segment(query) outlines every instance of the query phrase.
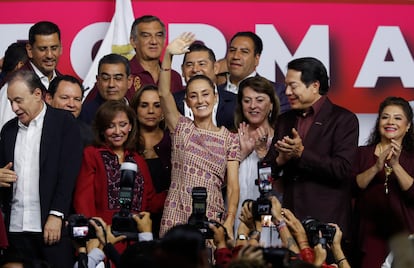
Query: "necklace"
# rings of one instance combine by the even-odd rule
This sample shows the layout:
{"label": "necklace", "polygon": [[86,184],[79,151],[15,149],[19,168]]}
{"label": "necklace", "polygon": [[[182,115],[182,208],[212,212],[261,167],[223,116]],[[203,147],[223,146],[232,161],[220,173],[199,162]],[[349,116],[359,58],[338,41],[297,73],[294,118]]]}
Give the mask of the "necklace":
{"label": "necklace", "polygon": [[157,156],[156,152],[155,152],[154,148],[145,148],[142,153],[145,159],[154,158],[158,157]]}
{"label": "necklace", "polygon": [[[384,164],[385,179],[384,186],[385,190],[385,194],[388,194],[389,192],[388,184],[389,178],[389,177],[392,173],[393,172],[393,168],[385,161],[388,159],[385,159]],[[380,143],[379,145],[379,151],[380,156],[382,152],[382,147]]]}
{"label": "necklace", "polygon": [[385,189],[385,194],[388,194],[389,192],[388,186],[389,174],[390,176],[393,171],[393,168],[391,166],[390,167],[386,161],[384,165],[385,177],[384,187]]}

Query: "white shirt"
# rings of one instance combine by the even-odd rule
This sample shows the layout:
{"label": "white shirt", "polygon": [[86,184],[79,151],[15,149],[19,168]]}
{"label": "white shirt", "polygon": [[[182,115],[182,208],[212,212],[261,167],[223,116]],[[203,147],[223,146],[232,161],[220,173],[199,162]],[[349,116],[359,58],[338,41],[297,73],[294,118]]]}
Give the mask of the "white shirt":
{"label": "white shirt", "polygon": [[[216,84],[214,90],[217,97],[217,101],[214,106],[213,108],[212,117],[213,123],[216,127],[217,125],[217,120],[216,118],[219,101],[219,96],[217,88]],[[193,114],[191,110],[188,106],[184,97],[183,101],[184,107],[184,116],[192,120],[194,120],[194,118]]]}
{"label": "white shirt", "polygon": [[[229,73],[227,77],[227,81],[226,88],[225,86],[226,91],[232,92],[234,94],[238,94],[238,86],[240,85],[237,85],[233,84],[230,80],[230,75]],[[243,80],[247,78],[256,76],[257,74],[255,70],[254,72],[249,75],[243,79]]]}
{"label": "white shirt", "polygon": [[37,76],[41,79],[40,80],[47,90],[49,87],[50,81],[57,77],[56,71],[54,70],[53,69],[53,74],[51,79],[49,81],[49,78],[45,75],[30,61],[31,62],[29,62]]}
{"label": "white shirt", "polygon": [[40,194],[39,193],[40,149],[40,144],[44,118],[46,111],[46,106],[43,102],[43,107],[39,115],[30,122],[28,126],[23,125],[19,120],[18,125],[19,127],[16,139],[13,167],[17,175],[17,181],[13,185],[13,194],[11,204],[11,211],[9,232],[21,232],[25,231],[34,232],[42,232],[41,221]]}
{"label": "white shirt", "polygon": [[[7,93],[8,83],[6,83],[0,90],[0,131],[3,126],[7,122],[15,117],[15,113],[13,112],[9,101],[7,97]],[[50,82],[47,76],[45,76],[31,61],[30,63],[33,68],[33,69],[36,74],[40,79],[43,85],[47,88],[48,88]],[[52,80],[56,77],[58,76],[54,70]]]}
{"label": "white shirt", "polygon": [[393,252],[389,253],[381,267],[382,268],[390,268],[392,267],[393,257],[393,253],[391,253]]}

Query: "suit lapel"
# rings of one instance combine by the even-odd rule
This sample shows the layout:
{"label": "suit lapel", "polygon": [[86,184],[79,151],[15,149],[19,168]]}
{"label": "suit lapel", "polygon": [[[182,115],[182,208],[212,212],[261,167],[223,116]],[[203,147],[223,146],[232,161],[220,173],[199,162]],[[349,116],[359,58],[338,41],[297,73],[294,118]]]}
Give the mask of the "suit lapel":
{"label": "suit lapel", "polygon": [[54,140],[53,134],[52,134],[54,129],[52,119],[53,121],[53,118],[51,114],[51,109],[46,103],[46,111],[43,123],[40,144],[40,159],[39,167],[41,172],[43,166],[46,164],[46,152],[49,148],[53,148],[50,146],[54,146],[53,142]]}
{"label": "suit lapel", "polygon": [[13,125],[6,134],[5,141],[11,141],[5,144],[6,150],[9,154],[8,158],[7,156],[7,161],[14,161],[14,151],[18,130],[18,120],[19,119],[15,118],[13,120]]}

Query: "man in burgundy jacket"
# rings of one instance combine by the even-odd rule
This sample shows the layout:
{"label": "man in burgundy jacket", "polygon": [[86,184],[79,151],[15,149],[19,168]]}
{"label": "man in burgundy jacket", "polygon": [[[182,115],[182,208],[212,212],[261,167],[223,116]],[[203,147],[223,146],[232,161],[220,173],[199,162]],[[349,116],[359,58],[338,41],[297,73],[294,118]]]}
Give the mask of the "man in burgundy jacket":
{"label": "man in burgundy jacket", "polygon": [[291,106],[292,110],[280,115],[275,127],[275,133],[271,148],[265,159],[273,164],[274,177],[280,177],[284,188],[283,201],[283,207],[290,209],[300,221],[310,216],[324,223],[337,223],[343,231],[345,241],[349,239],[351,219],[351,192],[352,166],[358,144],[359,127],[357,118],[354,113],[332,103],[326,95],[329,87],[327,72],[323,64],[315,58],[299,58],[288,63],[288,71],[285,79],[286,87],[286,95]]}
{"label": "man in burgundy jacket", "polygon": [[[130,101],[137,90],[138,91],[142,86],[150,84],[157,85],[161,66],[160,59],[162,51],[165,45],[166,33],[165,25],[158,17],[150,15],[146,15],[136,19],[133,23],[131,29],[130,43],[134,47],[136,54],[129,62],[133,82],[125,96]],[[171,89],[173,93],[183,89],[181,76],[176,71],[172,70],[171,77]],[[98,92],[96,86],[95,86],[87,96],[85,102],[87,102],[94,98]]]}

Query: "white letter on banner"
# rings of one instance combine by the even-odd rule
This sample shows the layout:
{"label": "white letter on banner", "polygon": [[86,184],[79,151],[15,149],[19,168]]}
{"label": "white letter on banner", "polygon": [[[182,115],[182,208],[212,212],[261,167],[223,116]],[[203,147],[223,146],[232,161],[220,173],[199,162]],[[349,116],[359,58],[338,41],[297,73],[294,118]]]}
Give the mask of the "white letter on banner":
{"label": "white letter on banner", "polygon": [[17,23],[15,24],[0,24],[0,34],[1,38],[0,47],[0,58],[3,57],[6,50],[10,44],[16,42],[20,40],[28,40],[28,33],[30,28],[33,24],[34,23],[29,24]]}
{"label": "white letter on banner", "polygon": [[71,45],[70,54],[70,58],[72,66],[77,75],[82,79],[84,79],[88,72],[93,60],[92,57],[92,51],[93,47],[96,43],[104,38],[110,24],[111,23],[105,22],[97,22],[89,25],[80,30],[75,37]]}
{"label": "white letter on banner", "polygon": [[[217,60],[225,57],[227,48],[227,43],[225,38],[221,31],[216,28],[212,26],[207,24],[193,23],[189,24],[183,23],[170,23],[168,26],[168,34],[169,42],[176,38],[184,32],[191,32],[196,35],[196,39],[202,41],[205,45],[213,50],[215,54]],[[172,66],[172,68],[181,74],[181,67],[183,59],[183,55],[178,56],[174,56]]]}
{"label": "white letter on banner", "polygon": [[[414,67],[414,61],[399,27],[397,26],[379,26],[376,32],[358,76],[353,87],[363,87],[374,88],[379,77],[400,77],[401,80],[404,87],[414,87],[414,77],[413,73]],[[386,61],[386,57],[388,52],[392,55],[393,61]]]}
{"label": "white letter on banner", "polygon": [[291,53],[275,28],[273,24],[258,24],[256,27],[256,34],[261,37],[263,44],[263,50],[257,70],[259,74],[273,81],[278,80],[276,81],[282,80],[275,77],[275,62],[284,75],[286,75],[286,69],[288,62],[295,58],[304,57],[314,57],[320,60],[326,66],[329,75],[330,71],[329,56],[329,27],[326,25],[313,25],[312,24],[293,55]]}

